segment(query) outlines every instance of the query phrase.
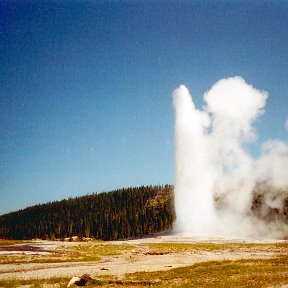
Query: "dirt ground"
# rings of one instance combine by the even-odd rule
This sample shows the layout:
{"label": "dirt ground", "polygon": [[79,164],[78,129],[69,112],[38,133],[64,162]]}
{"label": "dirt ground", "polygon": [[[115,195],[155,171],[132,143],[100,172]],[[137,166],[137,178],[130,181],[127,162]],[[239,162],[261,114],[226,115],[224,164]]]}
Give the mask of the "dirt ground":
{"label": "dirt ground", "polygon": [[[275,251],[264,250],[262,249],[226,250],[202,251],[204,250],[179,252],[163,254],[151,253],[147,244],[154,243],[247,243],[273,243],[276,241],[262,241],[247,239],[197,236],[181,235],[160,235],[158,236],[132,240],[118,241],[108,242],[115,244],[130,244],[134,246],[133,249],[129,250],[122,255],[112,256],[106,256],[97,262],[79,262],[45,263],[30,263],[0,264],[0,279],[26,279],[60,277],[70,277],[87,273],[94,276],[113,275],[120,279],[127,273],[167,270],[173,268],[191,265],[199,262],[223,260],[232,260],[252,258],[266,258],[275,256]],[[63,242],[53,241],[36,241],[31,244],[19,246],[14,246],[7,249],[1,247],[0,252],[0,257],[9,257],[10,253],[17,254],[58,253],[60,246],[63,250]],[[70,245],[76,245],[72,242],[65,242],[64,245],[68,250]]]}

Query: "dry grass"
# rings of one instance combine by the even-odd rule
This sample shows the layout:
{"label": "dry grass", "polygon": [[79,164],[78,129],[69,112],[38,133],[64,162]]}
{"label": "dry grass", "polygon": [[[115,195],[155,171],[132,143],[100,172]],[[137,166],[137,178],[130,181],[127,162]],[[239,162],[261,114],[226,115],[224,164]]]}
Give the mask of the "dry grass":
{"label": "dry grass", "polygon": [[88,255],[97,255],[101,257],[102,256],[109,256],[120,255],[134,248],[135,246],[127,244],[111,244],[108,242],[87,242],[89,243],[84,243],[78,244],[74,246],[69,247],[69,250],[78,252],[79,253],[88,257]]}
{"label": "dry grass", "polygon": [[9,255],[0,257],[0,264],[10,264],[33,263],[51,263],[74,262],[84,262],[99,261],[105,256],[109,256],[120,255],[133,248],[134,246],[126,244],[121,245],[115,244],[111,244],[100,241],[86,242],[88,243],[81,242],[74,245],[65,246],[64,244],[50,254],[26,255],[24,252],[17,255]]}
{"label": "dry grass", "polygon": [[285,254],[283,253],[288,253],[288,242],[278,243],[231,243],[150,243],[146,245],[150,248],[150,253],[161,254],[183,253],[190,252],[212,251],[214,252],[219,251],[236,252],[234,251],[241,252],[257,252],[261,251],[263,252],[280,253]]}
{"label": "dry grass", "polygon": [[61,288],[67,287],[67,283],[68,283],[70,279],[68,278],[52,278],[48,279],[44,279],[46,280],[40,279],[20,280],[15,279],[13,280],[0,280],[0,287],[7,288],[34,288],[42,287],[49,288],[51,287],[56,288],[56,287]]}
{"label": "dry grass", "polygon": [[[197,264],[188,267],[172,269],[167,271],[155,272],[145,273],[147,272],[127,274],[126,279],[118,282],[111,276],[98,280],[97,284],[104,288],[119,287],[126,287],[130,288],[139,287],[147,287],[147,286],[160,288],[175,287],[189,287],[210,288],[215,287],[219,288],[234,287],[232,288],[273,287],[283,285],[288,283],[288,256],[284,255],[276,258],[259,260],[251,259],[232,261],[211,261]],[[0,287],[20,287],[26,285],[22,287],[66,287],[69,280],[68,278],[53,278],[46,280],[37,279],[29,280],[14,280],[0,281]],[[85,287],[96,287],[96,283]]]}
{"label": "dry grass", "polygon": [[200,287],[204,288],[217,287],[221,288],[228,287],[242,288],[247,287],[271,287],[288,283],[288,255],[270,259],[250,259],[234,261],[212,261],[196,264],[192,266],[181,268],[172,269],[168,271],[145,273],[136,273],[127,275],[127,278],[139,281],[144,279],[147,280],[159,281],[159,284],[155,284],[155,287]]}
{"label": "dry grass", "polygon": [[31,241],[25,240],[12,240],[0,239],[0,246],[7,246],[19,244],[26,244],[31,243]]}

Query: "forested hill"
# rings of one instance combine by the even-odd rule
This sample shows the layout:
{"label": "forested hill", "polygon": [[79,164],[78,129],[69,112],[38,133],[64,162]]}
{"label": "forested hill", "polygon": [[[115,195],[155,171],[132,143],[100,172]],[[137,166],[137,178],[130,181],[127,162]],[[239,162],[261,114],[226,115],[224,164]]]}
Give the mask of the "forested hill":
{"label": "forested hill", "polygon": [[35,206],[0,216],[0,238],[13,239],[30,239],[34,238],[51,239],[59,239],[73,236],[86,237],[92,237],[97,239],[110,240],[121,239],[131,237],[137,237],[167,230],[170,228],[174,219],[173,196],[172,186],[166,185],[164,186],[145,186],[134,188],[119,189],[108,193],[94,194]]}

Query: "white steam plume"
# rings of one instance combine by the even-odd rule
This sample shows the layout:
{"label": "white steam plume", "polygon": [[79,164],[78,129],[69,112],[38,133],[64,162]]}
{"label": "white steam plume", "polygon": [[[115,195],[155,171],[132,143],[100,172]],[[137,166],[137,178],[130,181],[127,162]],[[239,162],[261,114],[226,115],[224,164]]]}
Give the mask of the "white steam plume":
{"label": "white steam plume", "polygon": [[[206,105],[203,111],[197,110],[187,88],[182,85],[174,91],[173,96],[176,115],[175,135],[176,139],[176,161],[175,202],[176,218],[174,229],[179,232],[206,234],[225,233],[243,236],[278,237],[288,236],[288,217],[284,218],[284,203],[287,199],[287,210],[288,208],[288,179],[286,175],[288,170],[288,147],[287,143],[269,140],[262,145],[262,153],[259,159],[254,159],[244,148],[243,143],[256,140],[256,134],[252,125],[255,120],[264,113],[264,109],[268,95],[266,91],[260,91],[247,84],[243,78],[238,77],[219,80],[209,91],[204,94]],[[271,218],[272,214],[277,216]],[[265,183],[261,187],[260,183]]]}
{"label": "white steam plume", "polygon": [[204,137],[204,129],[209,126],[210,122],[207,114],[203,112],[198,111],[193,104],[191,95],[186,87],[183,85],[173,92],[174,104],[176,111],[176,179],[175,185],[177,193],[175,193],[175,199],[177,215],[175,228],[178,232],[203,233],[209,233],[213,227],[213,223],[215,216],[211,192],[212,186],[212,181],[209,169],[209,165],[207,151],[208,147]]}

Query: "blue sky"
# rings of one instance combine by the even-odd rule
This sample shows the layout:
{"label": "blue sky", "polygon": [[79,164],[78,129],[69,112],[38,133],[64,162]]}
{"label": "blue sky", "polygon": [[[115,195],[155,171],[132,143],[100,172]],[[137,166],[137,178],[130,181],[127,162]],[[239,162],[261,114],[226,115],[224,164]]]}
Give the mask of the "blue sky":
{"label": "blue sky", "polygon": [[268,139],[288,140],[288,134],[283,125],[287,118],[288,64],[288,4],[284,1],[91,1],[86,2],[62,1],[1,1],[0,6],[0,92],[0,214],[35,204],[96,192],[109,191],[117,188],[142,185],[173,183],[174,175],[174,115],[171,92],[182,83],[189,88],[198,107],[203,106],[202,95],[217,81],[223,78],[239,75],[256,88],[270,92],[265,114],[256,124],[259,136],[258,141],[249,148],[256,155],[261,142]]}

